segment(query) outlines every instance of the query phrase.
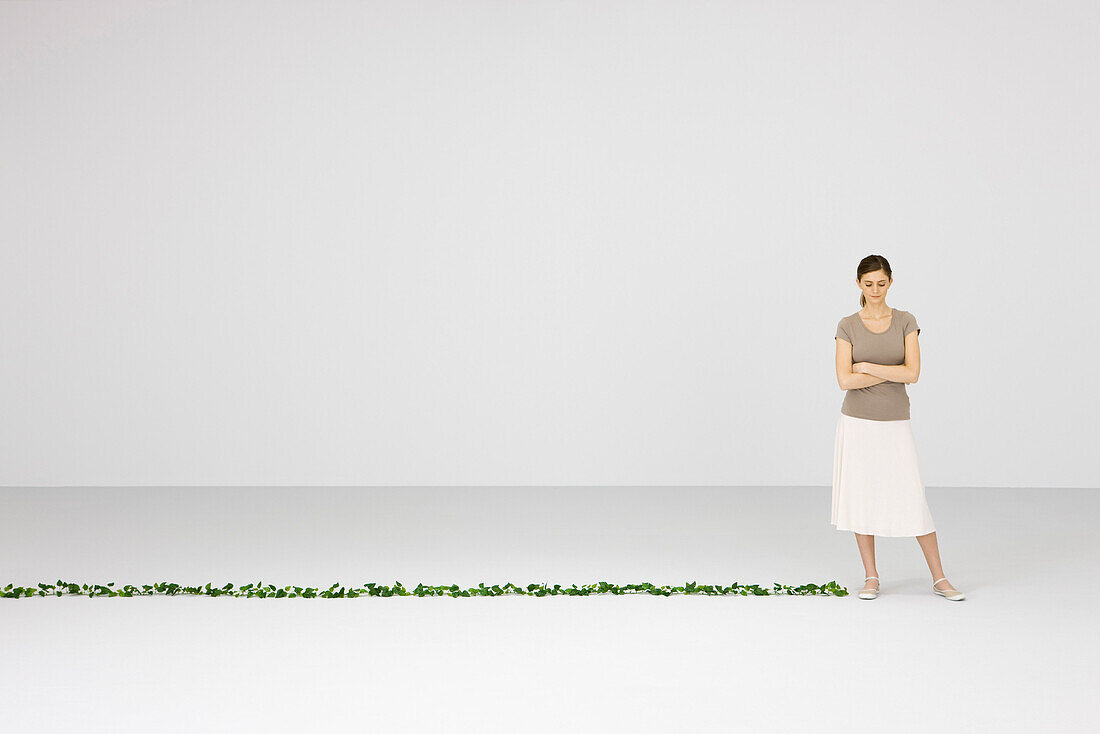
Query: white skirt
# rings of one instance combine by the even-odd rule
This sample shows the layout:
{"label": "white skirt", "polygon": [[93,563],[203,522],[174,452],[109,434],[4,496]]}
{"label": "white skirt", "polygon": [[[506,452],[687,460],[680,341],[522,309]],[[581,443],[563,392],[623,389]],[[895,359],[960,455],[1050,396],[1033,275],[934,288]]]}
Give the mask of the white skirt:
{"label": "white skirt", "polygon": [[870,535],[893,537],[924,535],[935,531],[927,500],[910,419],[885,421],[857,418],[841,413],[836,428],[832,490],[831,522],[838,530]]}

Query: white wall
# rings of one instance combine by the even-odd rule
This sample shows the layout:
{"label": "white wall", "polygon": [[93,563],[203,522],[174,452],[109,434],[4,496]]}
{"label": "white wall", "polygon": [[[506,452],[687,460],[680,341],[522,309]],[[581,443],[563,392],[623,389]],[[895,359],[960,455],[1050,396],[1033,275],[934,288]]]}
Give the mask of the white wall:
{"label": "white wall", "polygon": [[910,391],[914,429],[928,486],[1098,486],[1096,353],[1100,53],[1097,3],[445,2],[3,2],[0,21],[0,485],[829,485],[836,417],[843,397],[834,375],[834,324],[859,308],[854,267],[868,253],[885,254],[896,270],[887,304],[914,312],[921,326],[922,374]]}

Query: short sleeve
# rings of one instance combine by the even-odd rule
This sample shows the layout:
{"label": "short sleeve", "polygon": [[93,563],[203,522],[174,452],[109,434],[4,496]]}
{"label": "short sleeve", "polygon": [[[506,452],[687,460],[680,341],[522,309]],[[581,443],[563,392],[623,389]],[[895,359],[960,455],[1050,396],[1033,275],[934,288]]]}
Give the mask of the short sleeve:
{"label": "short sleeve", "polygon": [[920,329],[915,318],[912,313],[907,313],[907,318],[903,333],[903,337],[915,330],[919,336]]}
{"label": "short sleeve", "polygon": [[838,323],[835,338],[842,338],[852,344],[852,339],[848,331],[847,324],[845,323],[845,319],[841,319]]}

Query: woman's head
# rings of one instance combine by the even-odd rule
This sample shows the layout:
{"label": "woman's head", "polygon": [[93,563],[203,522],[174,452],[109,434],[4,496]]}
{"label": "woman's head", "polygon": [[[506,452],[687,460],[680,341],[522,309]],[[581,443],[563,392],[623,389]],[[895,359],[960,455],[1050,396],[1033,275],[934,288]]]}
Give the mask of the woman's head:
{"label": "woman's head", "polygon": [[870,301],[877,304],[885,303],[886,292],[892,284],[892,271],[886,258],[880,255],[869,255],[861,260],[857,268],[857,282],[861,290],[860,305],[864,306]]}

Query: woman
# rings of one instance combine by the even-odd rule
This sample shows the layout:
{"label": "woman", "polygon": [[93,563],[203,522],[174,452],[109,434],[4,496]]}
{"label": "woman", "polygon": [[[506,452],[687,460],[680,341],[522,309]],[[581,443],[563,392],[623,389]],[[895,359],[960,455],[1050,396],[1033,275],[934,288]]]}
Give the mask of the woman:
{"label": "woman", "polygon": [[916,382],[920,371],[919,328],[912,313],[886,306],[885,297],[893,279],[888,261],[877,254],[864,258],[856,269],[863,309],[841,319],[836,332],[836,368],[838,383],[846,392],[836,430],[832,492],[832,523],[840,530],[854,531],[866,574],[866,584],[859,594],[860,599],[876,599],[879,589],[874,550],[874,535],[890,537],[916,536],[932,574],[934,593],[953,601],[966,598],[944,578],[938,550],[937,538],[927,501],[910,422],[910,406],[905,384]]}

